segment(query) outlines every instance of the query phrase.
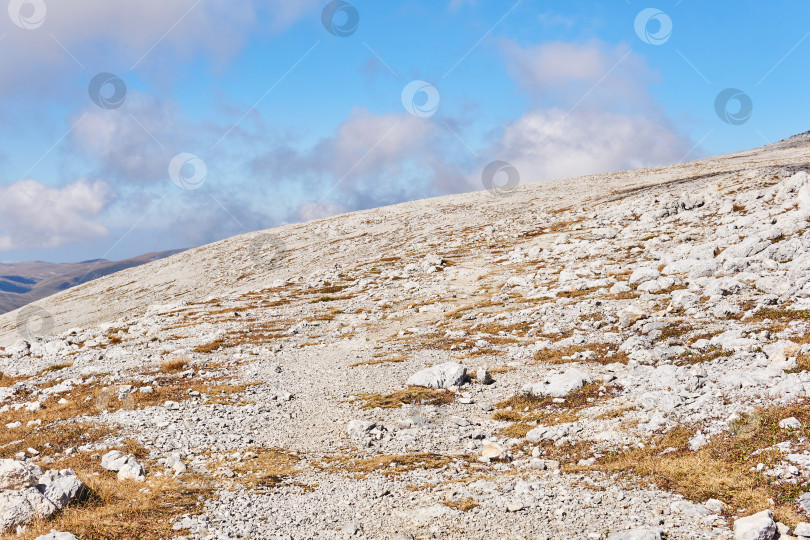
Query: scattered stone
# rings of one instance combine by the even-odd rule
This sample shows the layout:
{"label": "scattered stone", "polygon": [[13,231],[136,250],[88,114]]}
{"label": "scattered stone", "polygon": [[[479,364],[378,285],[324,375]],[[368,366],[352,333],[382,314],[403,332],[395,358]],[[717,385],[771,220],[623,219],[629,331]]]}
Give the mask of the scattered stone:
{"label": "scattered stone", "polygon": [[793,430],[800,429],[802,426],[801,422],[795,417],[790,417],[784,419],[779,422],[779,428],[787,430]]}
{"label": "scattered stone", "polygon": [[407,379],[407,385],[419,386],[431,388],[448,388],[452,386],[460,386],[467,381],[467,373],[465,365],[449,362],[418,371]]}
{"label": "scattered stone", "polygon": [[523,391],[540,396],[549,396],[561,398],[572,392],[593,381],[591,377],[585,373],[575,368],[570,368],[562,373],[553,373],[549,375],[542,382],[528,384],[523,387]]}
{"label": "scattered stone", "polygon": [[476,373],[476,380],[480,383],[486,385],[490,384],[494,382],[494,380],[491,375],[487,369],[483,367],[479,367]]}
{"label": "scattered stone", "polygon": [[59,532],[52,529],[49,533],[42,535],[38,536],[35,540],[77,540],[76,536],[70,533],[66,532]]}
{"label": "scattered stone", "polygon": [[656,529],[643,527],[645,528],[637,528],[623,531],[609,533],[606,540],[661,540],[662,538],[661,531]]}
{"label": "scattered stone", "polygon": [[765,510],[752,515],[735,520],[733,527],[735,540],[771,540],[775,537],[777,529],[773,518],[773,514],[771,510]]}
{"label": "scattered stone", "polygon": [[506,450],[501,446],[497,444],[493,443],[488,443],[483,446],[482,452],[482,457],[486,458],[490,460],[498,459],[502,459],[506,457]]}

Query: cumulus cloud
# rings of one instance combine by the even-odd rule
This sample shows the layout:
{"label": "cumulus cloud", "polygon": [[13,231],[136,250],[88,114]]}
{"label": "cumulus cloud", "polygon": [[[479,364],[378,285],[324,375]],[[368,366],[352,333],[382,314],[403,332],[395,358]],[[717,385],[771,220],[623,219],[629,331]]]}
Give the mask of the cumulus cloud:
{"label": "cumulus cloud", "polygon": [[[169,2],[161,0],[73,0],[69,2],[47,2],[44,21],[40,27],[32,30],[19,28],[8,21],[3,47],[9,50],[24,51],[24,60],[15,55],[1,55],[0,60],[0,93],[26,95],[33,93],[52,94],[70,89],[70,77],[83,72],[114,71],[121,75],[133,69],[141,73],[151,73],[170,78],[177,75],[184,63],[202,54],[215,64],[222,64],[234,56],[246,44],[252,30],[260,24],[269,25],[272,32],[282,30],[303,17],[318,12],[318,0],[180,0]],[[55,80],[63,80],[67,84],[55,84]]]}
{"label": "cumulus cloud", "polygon": [[[622,44],[612,48],[601,42],[593,40],[585,43],[553,42],[525,47],[512,42],[502,42],[501,47],[513,78],[532,100],[531,108],[520,118],[506,125],[501,136],[486,152],[493,158],[509,161],[519,169],[523,182],[535,181],[671,163],[685,159],[692,146],[690,139],[678,133],[664,110],[650,95],[648,87],[658,79],[656,73],[649,69],[641,57]],[[470,177],[470,185],[478,185],[478,177]]]}
{"label": "cumulus cloud", "polygon": [[172,101],[156,99],[138,92],[130,92],[123,107],[116,110],[107,110],[90,105],[75,114],[71,121],[74,126],[69,139],[73,150],[89,159],[95,168],[94,174],[115,181],[145,184],[167,179],[168,164],[172,156],[194,132],[194,127],[180,120],[178,109]]}
{"label": "cumulus cloud", "polygon": [[507,127],[502,138],[490,152],[503,157],[519,170],[523,182],[529,182],[591,174],[608,171],[639,168],[657,164],[675,162],[685,158],[691,144],[659,119],[585,109],[571,113],[562,109],[554,108],[531,111]]}
{"label": "cumulus cloud", "polygon": [[0,188],[0,249],[5,250],[39,247],[44,248],[56,247],[70,242],[107,234],[107,229],[97,220],[113,198],[112,192],[108,185],[100,181],[91,182],[85,179],[60,187],[53,187],[28,179]]}
{"label": "cumulus cloud", "polygon": [[374,114],[364,108],[355,108],[336,130],[334,135],[322,139],[310,149],[299,151],[285,145],[274,148],[255,160],[252,167],[254,174],[259,175],[271,171],[285,182],[278,189],[296,190],[305,203],[337,203],[345,211],[389,204],[445,193],[451,178],[464,179],[452,164],[452,154],[447,152],[446,139],[451,135],[431,119],[417,118],[406,113]]}
{"label": "cumulus cloud", "polygon": [[626,107],[631,104],[634,108],[648,107],[654,103],[649,94],[649,86],[658,81],[658,75],[647,67],[642,57],[635,53],[626,45],[622,44],[612,48],[595,39],[584,43],[572,42],[553,42],[523,47],[511,41],[502,41],[501,48],[512,77],[535,103],[546,104],[550,102],[569,106],[579,101],[582,96],[587,95],[587,99],[578,106],[607,108]]}

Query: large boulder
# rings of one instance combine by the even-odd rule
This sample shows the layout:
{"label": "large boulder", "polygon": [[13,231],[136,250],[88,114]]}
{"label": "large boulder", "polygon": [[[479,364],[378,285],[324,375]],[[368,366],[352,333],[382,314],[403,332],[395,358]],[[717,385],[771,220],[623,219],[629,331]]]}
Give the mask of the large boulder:
{"label": "large boulder", "polygon": [[406,384],[409,385],[420,386],[432,388],[448,388],[452,386],[459,386],[467,381],[467,371],[464,365],[452,362],[448,362],[418,371],[409,377]]}
{"label": "large boulder", "polygon": [[677,290],[672,293],[672,299],[670,305],[673,309],[686,309],[700,305],[700,298],[695,294],[684,289]]}
{"label": "large boulder", "polygon": [[43,473],[40,468],[26,462],[9,459],[0,459],[0,489],[9,490],[15,490],[22,489],[34,486],[37,482],[37,477]]}
{"label": "large boulder", "polygon": [[752,515],[735,520],[733,528],[735,540],[772,540],[776,535],[777,528],[771,510],[765,510]]}
{"label": "large boulder", "polygon": [[656,269],[652,268],[645,267],[641,267],[636,269],[631,275],[629,279],[629,285],[637,284],[652,280],[658,279],[661,275]]}
{"label": "large boulder", "polygon": [[575,368],[569,368],[565,372],[559,373],[550,373],[542,382],[526,384],[523,388],[524,392],[533,394],[539,396],[549,396],[562,398],[571,392],[579,389],[588,383],[593,382],[593,379],[587,374]]}
{"label": "large boulder", "polygon": [[110,471],[117,472],[127,462],[129,455],[117,450],[113,450],[103,455],[101,459],[101,467]]}
{"label": "large boulder", "polygon": [[23,489],[13,490],[0,490],[0,532],[15,532],[17,528],[25,525],[37,519],[43,519],[50,515],[57,510],[56,506],[43,496],[41,492],[35,487],[28,487]]}
{"label": "large boulder", "polygon": [[57,509],[61,509],[71,502],[86,500],[89,495],[89,490],[85,484],[80,480],[73,470],[68,468],[63,470],[50,470],[45,473],[39,478],[37,487],[46,499],[48,499]]}
{"label": "large boulder", "polygon": [[10,460],[0,460],[0,468],[3,488],[0,488],[0,532],[13,532],[37,519],[42,519],[63,508],[73,501],[85,500],[89,494],[89,490],[72,469],[52,470],[43,473],[40,468],[25,462]]}
{"label": "large boulder", "polygon": [[648,314],[642,306],[636,304],[632,304],[622,309],[618,312],[619,326],[623,328],[630,327],[638,321],[647,318]]}
{"label": "large boulder", "polygon": [[119,481],[128,480],[132,480],[141,482],[145,480],[146,470],[131,454],[126,461],[117,472],[117,478]]}

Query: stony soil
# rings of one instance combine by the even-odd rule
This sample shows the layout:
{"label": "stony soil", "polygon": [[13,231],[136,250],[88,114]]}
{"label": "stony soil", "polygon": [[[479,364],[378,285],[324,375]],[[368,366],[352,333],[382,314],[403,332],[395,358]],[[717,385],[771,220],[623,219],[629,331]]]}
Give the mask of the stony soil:
{"label": "stony soil", "polygon": [[[110,449],[136,450],[148,474],[133,495],[158,504],[169,477],[189,500],[166,499],[147,537],[224,538],[595,538],[644,527],[672,538],[731,538],[733,520],[770,507],[785,531],[807,517],[799,499],[810,479],[810,409],[803,401],[810,393],[810,180],[810,138],[801,136],[765,148],[676,166],[525,185],[512,194],[475,193],[375,209],[228,239],[77,287],[0,318],[0,398],[0,457],[29,460],[48,469],[71,465],[80,477],[115,475],[91,465]],[[423,369],[449,362],[464,365],[471,376],[464,384],[438,390],[407,386],[408,377]],[[82,508],[74,508],[68,521],[41,524],[41,530],[68,523],[78,537],[127,537],[82,521]]]}

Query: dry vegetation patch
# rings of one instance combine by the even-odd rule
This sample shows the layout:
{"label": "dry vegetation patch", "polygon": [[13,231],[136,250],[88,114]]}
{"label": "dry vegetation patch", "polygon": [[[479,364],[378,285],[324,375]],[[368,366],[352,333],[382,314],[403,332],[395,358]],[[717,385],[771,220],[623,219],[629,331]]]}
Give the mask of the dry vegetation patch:
{"label": "dry vegetation patch", "polygon": [[[618,346],[605,343],[594,343],[583,346],[571,346],[560,349],[546,349],[537,351],[534,356],[535,362],[550,364],[561,364],[575,362],[596,363],[604,365],[614,363],[626,364],[629,359],[625,353],[618,351]],[[592,358],[572,358],[578,353],[583,353],[587,351],[592,351],[597,355]],[[610,356],[607,355],[612,352]]]}
{"label": "dry vegetation patch", "polygon": [[[733,425],[731,431],[713,437],[707,445],[694,452],[688,449],[688,441],[695,430],[680,426],[665,434],[654,437],[645,447],[607,454],[591,467],[570,467],[571,470],[601,470],[609,473],[626,472],[651,481],[661,488],[677,492],[694,501],[704,501],[710,498],[716,498],[729,505],[732,513],[749,514],[768,508],[773,509],[777,519],[791,526],[807,519],[798,512],[797,497],[808,489],[800,483],[782,483],[778,478],[767,476],[755,470],[759,462],[769,467],[782,460],[782,454],[772,447],[779,442],[790,441],[795,445],[791,451],[795,452],[798,447],[810,451],[810,445],[803,440],[810,435],[810,407],[805,399],[791,406],[761,409],[743,417]],[[798,418],[803,424],[802,428],[790,431],[779,428],[779,421],[790,416]]]}
{"label": "dry vegetation patch", "polygon": [[[210,495],[213,490],[193,482],[187,477],[182,481],[167,478],[151,479],[145,484],[132,481],[119,482],[114,474],[106,470],[96,476],[86,474],[86,471],[76,470],[78,474],[91,490],[89,501],[68,507],[46,520],[39,520],[30,525],[22,536],[8,534],[0,536],[4,540],[21,539],[32,539],[47,533],[52,529],[69,531],[81,539],[106,540],[138,540],[146,538],[171,538],[177,533],[172,530],[172,520],[182,514],[200,512],[198,497]],[[148,488],[146,493],[140,490]]]}
{"label": "dry vegetation patch", "polygon": [[174,359],[170,359],[164,360],[161,364],[161,370],[165,373],[176,373],[185,370],[188,365],[189,361],[187,358],[176,358]]}
{"label": "dry vegetation patch", "polygon": [[471,497],[465,498],[453,501],[443,501],[441,504],[455,510],[466,512],[471,510],[479,506]]}
{"label": "dry vegetation patch", "polygon": [[456,397],[455,393],[442,389],[434,389],[416,386],[410,386],[406,389],[400,390],[385,395],[379,394],[362,394],[357,397],[365,401],[363,409],[384,408],[398,408],[406,404],[436,405],[435,406],[452,404]]}
{"label": "dry vegetation patch", "polygon": [[372,360],[357,362],[350,364],[349,367],[355,367],[367,365],[376,365],[388,363],[399,363],[407,360],[408,356],[392,356],[394,357],[383,358],[385,357],[375,358]]}
{"label": "dry vegetation patch", "polygon": [[525,437],[528,432],[539,425],[554,425],[576,421],[582,409],[596,405],[597,400],[606,400],[616,395],[622,390],[619,385],[604,386],[598,381],[585,385],[581,388],[568,394],[563,403],[555,403],[554,398],[549,396],[539,396],[529,393],[520,394],[495,404],[496,410],[491,417],[495,420],[514,423],[501,429],[500,434],[504,436],[519,438]]}
{"label": "dry vegetation patch", "polygon": [[781,308],[764,308],[756,311],[750,318],[751,320],[760,321],[767,319],[784,321],[801,320],[805,321],[810,320],[810,310],[794,310],[783,307]]}
{"label": "dry vegetation patch", "polygon": [[385,476],[396,476],[415,469],[425,470],[430,469],[439,469],[459,460],[468,463],[475,459],[470,456],[447,456],[435,453],[411,453],[413,454],[383,455],[364,458],[352,457],[334,457],[326,458],[321,466],[325,469],[349,473],[359,480],[370,474],[375,473]]}
{"label": "dry vegetation patch", "polygon": [[[63,455],[46,467],[55,469],[72,468],[89,489],[89,498],[82,502],[77,502],[46,519],[33,522],[22,535],[6,534],[0,536],[0,540],[33,539],[54,529],[70,532],[82,539],[133,540],[145,538],[168,538],[175,534],[171,527],[173,519],[182,514],[193,514],[199,511],[199,496],[209,496],[214,491],[205,485],[205,479],[196,474],[187,474],[178,479],[149,476],[146,482],[118,481],[116,473],[101,468],[100,459],[92,457],[89,452]],[[48,431],[48,439],[54,450],[63,450],[74,445],[104,441],[115,434],[109,429],[87,424],[58,425]],[[144,461],[149,452],[133,440],[127,439],[114,446]],[[3,449],[2,457],[7,457],[8,447]]]}
{"label": "dry vegetation patch", "polygon": [[679,356],[675,359],[674,364],[679,366],[684,365],[692,365],[709,362],[722,357],[729,357],[733,355],[733,352],[724,350],[720,347],[714,347],[706,350],[697,352],[689,351]]}
{"label": "dry vegetation patch", "polygon": [[252,448],[243,459],[236,463],[228,463],[229,468],[243,475],[238,482],[250,487],[267,488],[273,488],[285,482],[300,471],[299,465],[300,457],[294,452],[279,448]]}

